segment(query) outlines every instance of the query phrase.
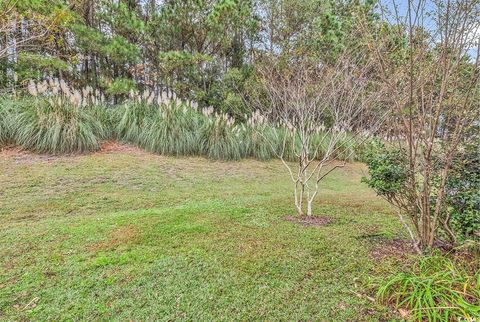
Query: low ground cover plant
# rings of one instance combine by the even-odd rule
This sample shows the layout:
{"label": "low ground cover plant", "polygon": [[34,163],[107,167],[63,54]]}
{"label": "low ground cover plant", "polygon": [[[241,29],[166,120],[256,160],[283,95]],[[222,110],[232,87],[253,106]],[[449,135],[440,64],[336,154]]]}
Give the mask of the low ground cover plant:
{"label": "low ground cover plant", "polygon": [[472,321],[480,315],[480,276],[478,271],[470,271],[462,265],[466,264],[454,260],[446,256],[434,255],[421,258],[408,272],[402,272],[392,276],[378,289],[377,296],[381,302],[394,305],[398,309],[403,309],[408,319],[416,321]]}

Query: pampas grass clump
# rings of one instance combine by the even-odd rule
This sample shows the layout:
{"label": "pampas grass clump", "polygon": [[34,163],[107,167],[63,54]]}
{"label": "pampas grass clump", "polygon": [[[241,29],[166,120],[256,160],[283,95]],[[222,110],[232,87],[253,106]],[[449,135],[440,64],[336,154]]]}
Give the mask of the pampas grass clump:
{"label": "pampas grass clump", "polygon": [[2,98],[0,101],[0,148],[12,143],[13,143],[13,133],[14,124],[13,126],[14,110],[14,105],[12,100]]}
{"label": "pampas grass clump", "polygon": [[141,101],[139,102],[128,102],[119,107],[117,112],[119,116],[119,120],[115,128],[117,138],[122,141],[132,143],[137,145],[141,145],[143,133],[146,129],[148,120],[154,118],[157,111],[157,109],[154,105],[150,105],[145,102]]}
{"label": "pampas grass clump", "polygon": [[318,149],[317,158],[323,158],[326,153],[331,149],[331,158],[341,160],[350,161],[354,161],[356,157],[355,149],[356,139],[347,133],[337,135],[337,139],[333,139],[331,134],[326,132],[320,131],[320,132],[313,134],[311,141],[312,146],[311,151],[314,151],[314,149]]}
{"label": "pampas grass clump", "polygon": [[142,147],[151,152],[167,155],[183,156],[196,155],[201,154],[202,150],[200,143],[200,129],[205,121],[206,121],[202,115],[196,112],[185,104],[175,104],[165,106],[161,106],[153,116],[147,120],[145,129],[141,136],[141,143]]}
{"label": "pampas grass clump", "polygon": [[15,127],[14,136],[15,143],[26,149],[42,153],[60,154],[77,153],[95,151],[100,148],[100,138],[105,135],[103,124],[83,109],[63,101],[58,104],[52,103],[54,101],[38,98],[30,100],[14,118],[13,122]]}
{"label": "pampas grass clump", "polygon": [[[227,114],[215,112],[212,106],[199,110],[197,102],[186,102],[181,100],[172,92],[144,90],[142,93],[131,91],[127,101],[121,105],[107,106],[105,96],[98,90],[88,86],[82,89],[71,88],[64,80],[50,78],[37,83],[30,81],[27,88],[30,97],[25,99],[0,101],[0,146],[12,143],[37,152],[58,154],[94,151],[100,149],[100,140],[116,139],[133,144],[155,153],[178,156],[195,156],[202,155],[212,159],[229,160],[237,160],[243,158],[254,158],[260,160],[267,160],[281,156],[288,161],[296,160],[301,149],[300,139],[291,125],[286,123],[271,123],[258,110],[250,116],[245,116],[247,122],[240,124]],[[312,123],[311,157],[322,158],[329,150],[334,151],[331,157],[343,160],[355,160],[355,143],[346,130],[341,136],[335,136],[335,147],[331,146],[332,138],[323,126],[316,126]]]}
{"label": "pampas grass clump", "polygon": [[242,133],[242,157],[253,158],[259,160],[269,160],[277,157],[279,152],[277,137],[278,136],[277,129],[272,126],[266,125],[257,126],[253,127],[248,125],[241,125]]}
{"label": "pampas grass clump", "polygon": [[242,158],[241,135],[241,129],[233,124],[234,121],[226,115],[217,115],[208,119],[202,127],[201,132],[200,142],[205,156],[212,159],[223,160],[238,160]]}
{"label": "pampas grass clump", "polygon": [[102,104],[103,105],[89,105],[84,108],[85,112],[93,118],[102,124],[103,130],[100,134],[102,136],[98,137],[103,140],[112,140],[117,138],[116,126],[120,121],[122,109]]}
{"label": "pampas grass clump", "polygon": [[14,143],[20,145],[22,148],[42,153],[59,154],[78,153],[94,151],[100,149],[100,139],[106,136],[106,130],[101,121],[86,109],[86,105],[95,105],[104,100],[103,95],[89,87],[79,90],[72,88],[63,80],[49,78],[38,83],[30,81],[27,88],[30,97],[14,101],[14,112],[10,119],[10,132]]}

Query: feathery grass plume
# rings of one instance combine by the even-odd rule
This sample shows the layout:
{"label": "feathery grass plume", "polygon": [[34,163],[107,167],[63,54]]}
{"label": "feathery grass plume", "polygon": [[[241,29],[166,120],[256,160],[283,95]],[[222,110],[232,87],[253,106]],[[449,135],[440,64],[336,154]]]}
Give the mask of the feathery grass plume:
{"label": "feathery grass plume", "polygon": [[70,88],[69,87],[65,81],[66,80],[61,79],[59,83],[60,85],[60,89],[64,96],[68,98],[71,96]]}
{"label": "feathery grass plume", "polygon": [[184,156],[191,155],[198,155],[201,153],[199,132],[204,121],[202,116],[183,104],[181,105],[172,104],[167,106],[163,105],[147,123],[146,129],[141,135],[142,147],[151,152],[168,155]]}
{"label": "feathery grass plume", "polygon": [[59,94],[60,92],[60,83],[58,79],[56,78],[54,79],[52,79],[49,83],[52,93],[53,96],[55,96]]}
{"label": "feathery grass plume", "polygon": [[29,80],[29,82],[27,88],[29,94],[35,97],[38,95],[38,92],[36,84],[33,80]]}
{"label": "feathery grass plume", "polygon": [[104,135],[104,130],[102,124],[82,109],[62,101],[58,104],[51,105],[52,100],[37,98],[26,100],[27,104],[22,105],[22,110],[16,115],[13,122],[15,127],[14,135],[14,139],[22,148],[42,153],[62,154],[71,153],[79,153],[98,150],[100,147],[99,139]]}
{"label": "feathery grass plume", "polygon": [[36,87],[37,87],[38,96],[43,94],[47,91],[49,87],[48,83],[44,80],[44,81],[38,83]]}
{"label": "feathery grass plume", "polygon": [[409,310],[413,321],[458,321],[463,320],[467,321],[480,315],[480,273],[471,274],[464,268],[447,257],[439,256],[424,257],[413,267],[411,272],[398,273],[382,284],[377,293],[380,301],[393,304],[398,308],[405,308]]}
{"label": "feathery grass plume", "polygon": [[201,134],[200,140],[203,152],[206,156],[213,159],[228,160],[239,160],[242,156],[241,140],[239,131],[241,131],[239,127],[234,125],[234,120],[225,114],[215,114],[215,116],[210,118],[203,125],[200,132]]}
{"label": "feathery grass plume", "polygon": [[[235,125],[235,120],[226,114],[217,114],[212,106],[200,109],[195,101],[182,102],[174,92],[168,93],[163,91],[159,94],[148,89],[140,93],[131,90],[128,101],[120,107],[111,108],[103,104],[105,97],[99,90],[88,86],[80,90],[71,87],[63,80],[50,78],[37,84],[31,80],[28,85],[28,90],[41,106],[46,105],[50,108],[35,109],[37,117],[48,119],[51,115],[60,115],[57,124],[48,132],[45,124],[25,130],[23,135],[19,135],[23,146],[32,147],[37,146],[36,150],[44,152],[70,150],[65,147],[55,148],[62,139],[51,133],[56,126],[58,134],[63,121],[68,127],[69,121],[77,118],[76,113],[66,113],[74,107],[83,118],[95,120],[94,130],[95,140],[115,138],[138,145],[152,152],[173,155],[197,155],[202,154],[214,159],[235,160],[247,157],[263,160],[268,160],[282,154],[286,160],[295,160],[300,144],[293,127],[288,124],[272,124],[257,111],[242,125]],[[352,159],[354,143],[346,134],[337,144],[335,158]],[[320,144],[320,157],[326,151],[329,138],[322,141],[326,129],[318,126],[313,136],[311,152]],[[30,107],[17,119],[28,124],[36,124]],[[45,144],[40,144],[42,138],[33,139],[36,143],[29,144],[25,133],[34,133],[51,136],[45,138]],[[7,126],[3,125],[2,133],[7,133]],[[33,118],[28,121],[27,113]],[[66,142],[72,138],[65,137]],[[61,133],[62,136],[70,133]]]}

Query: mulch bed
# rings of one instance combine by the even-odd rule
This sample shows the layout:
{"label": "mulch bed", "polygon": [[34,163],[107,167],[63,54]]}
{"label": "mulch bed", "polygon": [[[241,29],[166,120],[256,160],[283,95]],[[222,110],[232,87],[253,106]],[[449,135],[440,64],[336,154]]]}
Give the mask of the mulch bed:
{"label": "mulch bed", "polygon": [[290,215],[285,217],[285,220],[289,221],[293,223],[301,225],[306,227],[313,226],[322,226],[327,225],[333,222],[333,219],[329,217],[323,216],[305,216],[299,217]]}
{"label": "mulch bed", "polygon": [[380,241],[374,246],[370,252],[371,257],[376,260],[381,260],[385,258],[394,257],[398,258],[413,254],[416,254],[411,241],[403,239],[393,239],[391,240],[386,240]]}
{"label": "mulch bed", "polygon": [[114,141],[105,141],[107,142],[103,142],[101,146],[101,150],[96,152],[97,153],[109,153],[122,152],[145,153],[145,151],[135,146],[130,144],[126,144]]}

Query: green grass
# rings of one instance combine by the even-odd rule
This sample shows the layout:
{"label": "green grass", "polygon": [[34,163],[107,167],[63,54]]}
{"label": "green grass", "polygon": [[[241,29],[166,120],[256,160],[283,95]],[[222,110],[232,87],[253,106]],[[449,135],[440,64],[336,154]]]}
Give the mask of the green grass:
{"label": "green grass", "polygon": [[238,127],[232,127],[227,125],[225,120],[220,117],[208,120],[204,123],[201,129],[200,142],[204,154],[209,158],[217,160],[238,160],[242,158],[242,147],[239,129]]}
{"label": "green grass", "polygon": [[119,140],[124,142],[128,142],[136,144],[140,144],[142,135],[146,129],[147,121],[155,116],[156,112],[155,106],[150,106],[142,102],[138,102],[136,103],[130,103],[121,105],[116,107],[119,118],[118,122],[115,126],[115,131]]}
{"label": "green grass", "polygon": [[290,183],[280,161],[262,162],[250,160],[231,163],[213,161],[202,158],[173,158],[154,155],[131,148],[125,152],[107,152],[71,157],[53,157],[7,152],[0,155],[0,320],[197,320],[299,320],[374,321],[388,316],[388,311],[353,293],[365,294],[368,280],[391,271],[396,264],[395,258],[376,262],[368,254],[375,244],[361,237],[371,233],[396,237],[403,229],[385,204],[360,182],[363,166],[352,165],[328,177],[322,185],[321,196],[315,205],[316,214],[331,217],[335,222],[323,227],[304,227],[284,220],[285,216],[293,213]]}
{"label": "green grass", "polygon": [[242,154],[249,157],[259,160],[268,160],[279,157],[277,156],[281,154],[281,139],[275,139],[279,136],[275,135],[278,130],[273,127],[266,125],[260,125],[255,128],[247,125],[240,128],[244,129],[241,134],[242,146],[243,149]]}

